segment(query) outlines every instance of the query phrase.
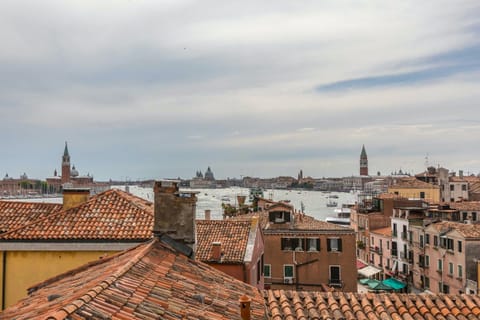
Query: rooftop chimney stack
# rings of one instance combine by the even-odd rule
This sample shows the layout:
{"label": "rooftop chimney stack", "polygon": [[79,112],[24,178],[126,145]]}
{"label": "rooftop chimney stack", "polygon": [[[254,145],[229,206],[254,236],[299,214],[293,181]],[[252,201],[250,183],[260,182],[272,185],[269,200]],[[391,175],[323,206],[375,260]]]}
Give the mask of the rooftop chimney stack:
{"label": "rooftop chimney stack", "polygon": [[64,185],[62,193],[63,193],[63,210],[67,210],[74,207],[86,202],[87,202],[90,196],[90,189],[88,188],[71,188],[67,187]]}
{"label": "rooftop chimney stack", "polygon": [[459,170],[459,175],[460,179],[463,179],[463,170]]}
{"label": "rooftop chimney stack", "polygon": [[211,210],[207,209],[206,211],[205,209],[205,220],[211,220]]}
{"label": "rooftop chimney stack", "polygon": [[212,242],[211,260],[218,261],[222,260],[221,259],[221,253],[222,249],[221,246],[221,242]]}
{"label": "rooftop chimney stack", "polygon": [[244,295],[242,296],[241,296],[239,300],[240,306],[241,319],[244,320],[250,320],[251,318],[250,310],[251,300],[248,296]]}
{"label": "rooftop chimney stack", "polygon": [[154,226],[153,231],[156,236],[160,236],[165,234],[177,241],[193,247],[195,243],[195,225],[196,203],[197,201],[196,192],[187,192],[179,191],[179,181],[173,180],[163,180],[161,181],[155,181],[154,188]]}

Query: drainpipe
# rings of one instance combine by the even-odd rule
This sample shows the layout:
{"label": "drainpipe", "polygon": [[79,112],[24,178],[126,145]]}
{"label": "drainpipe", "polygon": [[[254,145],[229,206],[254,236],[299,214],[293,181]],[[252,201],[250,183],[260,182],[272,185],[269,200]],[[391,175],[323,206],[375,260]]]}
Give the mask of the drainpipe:
{"label": "drainpipe", "polygon": [[6,253],[4,250],[2,253],[2,293],[2,308],[0,309],[4,310],[5,308],[5,301],[6,283]]}

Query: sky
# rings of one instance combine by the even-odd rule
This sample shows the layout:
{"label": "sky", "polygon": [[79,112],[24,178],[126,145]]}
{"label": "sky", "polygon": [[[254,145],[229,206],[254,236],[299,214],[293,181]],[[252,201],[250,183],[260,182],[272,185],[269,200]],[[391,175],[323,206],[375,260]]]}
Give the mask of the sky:
{"label": "sky", "polygon": [[0,3],[0,122],[2,137],[0,174],[18,177],[25,172],[29,177],[42,179],[52,176],[55,169],[60,170],[64,145],[67,140],[72,163],[82,175],[91,174],[98,180],[117,179],[192,178],[197,170],[205,171],[209,165],[217,178],[296,176],[301,168],[305,176],[330,177],[358,175],[361,147],[365,144],[371,174],[389,174],[400,169],[412,173],[422,172],[427,164],[476,175],[480,172],[480,104],[480,2],[459,0],[391,1],[377,0],[345,1],[341,0],[287,1],[208,1],[171,0],[39,1],[6,0]]}

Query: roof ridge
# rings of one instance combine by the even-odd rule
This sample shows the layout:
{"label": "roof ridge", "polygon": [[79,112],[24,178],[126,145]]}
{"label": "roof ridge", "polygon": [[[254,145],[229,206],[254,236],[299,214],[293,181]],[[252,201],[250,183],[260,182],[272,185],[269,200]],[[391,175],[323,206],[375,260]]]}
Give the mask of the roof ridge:
{"label": "roof ridge", "polygon": [[[94,286],[84,294],[76,299],[66,304],[61,306],[58,310],[51,315],[56,318],[58,315],[65,317],[79,309],[85,304],[92,300],[104,290],[113,284],[116,280],[127,272],[136,264],[141,260],[150,249],[159,239],[156,238],[150,242],[124,265],[120,267],[117,271],[112,274],[98,284]],[[127,250],[122,252],[121,254],[112,256],[111,259],[105,260],[103,261],[108,261],[117,258],[131,250]]]}

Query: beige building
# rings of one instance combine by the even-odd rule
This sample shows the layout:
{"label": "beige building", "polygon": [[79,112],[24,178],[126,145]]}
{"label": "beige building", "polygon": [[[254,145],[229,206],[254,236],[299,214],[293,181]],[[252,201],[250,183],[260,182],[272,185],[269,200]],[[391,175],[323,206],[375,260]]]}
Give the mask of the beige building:
{"label": "beige building", "polygon": [[369,253],[370,257],[368,261],[370,265],[376,267],[381,271],[374,277],[379,280],[383,280],[387,278],[389,273],[391,269],[392,263],[390,252],[391,248],[391,240],[392,232],[391,227],[385,227],[380,229],[370,230],[370,248]]}
{"label": "beige building", "polygon": [[420,199],[425,201],[429,203],[440,203],[440,186],[421,181],[414,177],[410,177],[401,179],[394,185],[388,188],[388,192],[403,197],[410,199]]}

